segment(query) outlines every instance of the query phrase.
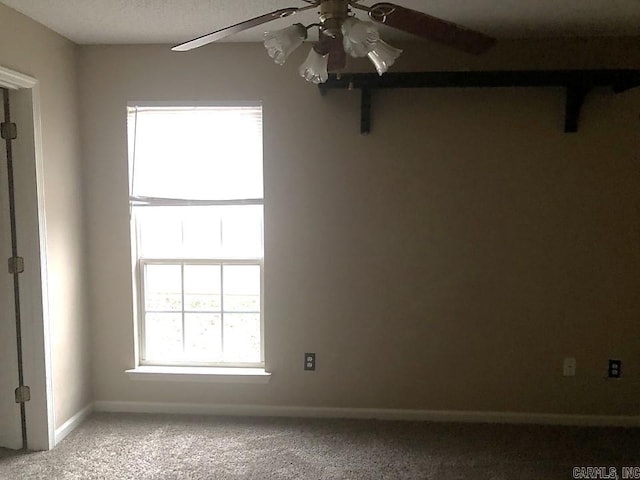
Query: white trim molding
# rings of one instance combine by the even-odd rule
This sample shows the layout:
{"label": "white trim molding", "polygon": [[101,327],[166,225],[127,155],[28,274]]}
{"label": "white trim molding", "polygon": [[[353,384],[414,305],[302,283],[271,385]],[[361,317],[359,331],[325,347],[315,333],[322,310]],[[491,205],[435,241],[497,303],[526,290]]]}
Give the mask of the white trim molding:
{"label": "white trim molding", "polygon": [[69,419],[61,426],[55,430],[54,443],[56,446],[85,421],[92,412],[94,408],[93,404],[89,404],[74,415]]}
{"label": "white trim molding", "polygon": [[1,66],[0,67],[0,86],[14,90],[21,88],[32,88],[37,85],[38,81],[34,78]]}
{"label": "white trim molding", "polygon": [[509,412],[458,411],[353,408],[277,406],[206,404],[108,401],[96,401],[93,409],[98,412],[188,414],[231,416],[334,418],[394,420],[439,422],[478,423],[531,424],[577,426],[599,426],[640,427],[640,416],[581,415]]}
{"label": "white trim molding", "polygon": [[33,162],[36,176],[35,185],[29,185],[33,188],[37,204],[38,230],[33,229],[33,235],[27,236],[29,242],[36,240],[39,246],[38,258],[33,261],[38,264],[40,278],[25,277],[24,281],[28,283],[26,290],[30,296],[24,303],[33,307],[30,317],[31,321],[23,323],[23,339],[28,339],[23,343],[25,376],[31,379],[32,400],[29,405],[29,412],[27,416],[28,446],[29,450],[47,450],[53,448],[55,444],[54,408],[51,350],[51,324],[49,310],[47,255],[47,233],[44,188],[45,181],[42,136],[40,88],[38,79],[10,69],[0,66],[0,86],[13,90],[26,89],[30,90],[32,109],[31,115],[33,122],[33,158],[22,158]]}
{"label": "white trim molding", "polygon": [[153,366],[139,366],[137,368],[125,371],[129,379],[147,381],[213,383],[256,383],[265,384],[269,382],[271,375],[262,368],[243,368],[221,367],[187,367]]}

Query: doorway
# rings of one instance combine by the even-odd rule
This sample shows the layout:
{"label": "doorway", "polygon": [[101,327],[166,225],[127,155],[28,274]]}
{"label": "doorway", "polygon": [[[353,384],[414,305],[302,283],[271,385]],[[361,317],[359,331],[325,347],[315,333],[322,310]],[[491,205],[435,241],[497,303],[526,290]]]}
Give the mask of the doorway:
{"label": "doorway", "polygon": [[[11,393],[17,385],[18,371],[15,314],[12,277],[4,272],[0,277],[0,363],[1,367],[0,372],[0,417],[0,447],[15,449],[21,448],[22,444],[20,406],[16,403]],[[5,144],[3,141],[0,150],[0,259],[7,259],[11,257],[11,247],[9,211],[8,198],[9,200],[7,173],[7,158]],[[0,119],[5,120],[4,102],[0,101]],[[0,100],[3,92],[0,89]]]}
{"label": "doorway", "polygon": [[[11,119],[17,126],[17,138],[11,142],[14,173],[15,206],[17,255],[24,258],[24,272],[19,274],[19,294],[23,381],[30,389],[30,400],[24,403],[27,446],[28,450],[49,450],[54,444],[53,394],[51,385],[50,342],[48,312],[46,260],[46,221],[44,213],[44,182],[42,158],[39,106],[39,87],[37,79],[0,67],[0,87],[8,89]],[[0,159],[0,296],[0,436],[0,446],[14,449],[23,447],[20,406],[15,400],[14,392],[18,385],[18,360],[13,276],[7,271],[7,260],[12,256],[6,149],[2,139]],[[1,116],[4,122],[4,105]]]}

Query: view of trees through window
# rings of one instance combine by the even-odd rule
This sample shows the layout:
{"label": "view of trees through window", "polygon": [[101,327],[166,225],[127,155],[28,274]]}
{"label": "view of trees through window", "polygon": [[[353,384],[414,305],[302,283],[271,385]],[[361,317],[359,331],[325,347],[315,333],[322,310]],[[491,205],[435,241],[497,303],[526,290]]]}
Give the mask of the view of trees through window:
{"label": "view of trees through window", "polygon": [[260,265],[242,264],[184,264],[146,263],[144,277],[146,359],[152,361],[160,361],[165,358],[188,361],[192,360],[205,362],[256,363],[260,361]]}

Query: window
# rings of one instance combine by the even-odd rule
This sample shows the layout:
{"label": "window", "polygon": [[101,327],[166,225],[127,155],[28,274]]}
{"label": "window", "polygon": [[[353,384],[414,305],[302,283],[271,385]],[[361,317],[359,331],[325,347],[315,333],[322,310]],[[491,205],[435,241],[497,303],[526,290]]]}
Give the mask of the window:
{"label": "window", "polygon": [[264,367],[263,336],[263,192],[262,169],[262,111],[259,105],[180,106],[157,104],[135,104],[128,107],[130,198],[132,225],[132,248],[135,264],[139,358],[141,365]]}

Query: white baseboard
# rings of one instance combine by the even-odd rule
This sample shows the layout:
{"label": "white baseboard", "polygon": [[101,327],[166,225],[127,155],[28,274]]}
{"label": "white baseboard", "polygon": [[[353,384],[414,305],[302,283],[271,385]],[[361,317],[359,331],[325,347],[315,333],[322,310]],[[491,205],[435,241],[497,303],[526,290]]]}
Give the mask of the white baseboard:
{"label": "white baseboard", "polygon": [[607,426],[640,427],[640,416],[575,415],[507,412],[457,411],[385,409],[314,407],[200,404],[108,401],[96,401],[94,405],[94,411],[101,412],[187,414],[234,416],[308,417],[319,418],[338,418],[451,422],[481,423],[533,424],[580,426]]}
{"label": "white baseboard", "polygon": [[74,430],[83,423],[86,418],[91,414],[94,409],[94,404],[89,404],[81,410],[74,415],[61,426],[55,430],[54,441],[54,446],[57,445],[65,438]]}

